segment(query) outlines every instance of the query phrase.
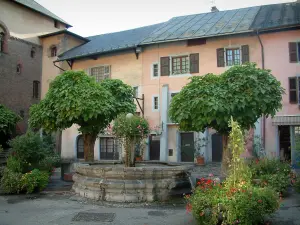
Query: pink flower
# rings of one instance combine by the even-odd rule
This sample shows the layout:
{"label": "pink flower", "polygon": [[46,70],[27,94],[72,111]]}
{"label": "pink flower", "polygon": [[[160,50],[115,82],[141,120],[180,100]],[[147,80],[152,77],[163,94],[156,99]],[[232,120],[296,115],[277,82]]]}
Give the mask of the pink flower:
{"label": "pink flower", "polygon": [[209,177],[213,177],[214,176],[211,172],[209,175]]}

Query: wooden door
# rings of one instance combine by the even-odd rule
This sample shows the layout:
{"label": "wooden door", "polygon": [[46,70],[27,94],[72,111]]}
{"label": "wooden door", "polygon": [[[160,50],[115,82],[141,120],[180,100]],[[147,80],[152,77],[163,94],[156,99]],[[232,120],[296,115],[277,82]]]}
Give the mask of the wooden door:
{"label": "wooden door", "polygon": [[194,162],[194,133],[181,133],[181,161],[184,162]]}
{"label": "wooden door", "polygon": [[160,160],[160,136],[152,135],[150,137],[150,160]]}

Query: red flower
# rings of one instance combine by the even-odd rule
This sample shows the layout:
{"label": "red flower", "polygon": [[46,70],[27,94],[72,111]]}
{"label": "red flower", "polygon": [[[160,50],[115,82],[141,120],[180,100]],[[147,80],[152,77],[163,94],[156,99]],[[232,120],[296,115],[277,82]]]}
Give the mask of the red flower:
{"label": "red flower", "polygon": [[187,212],[191,212],[192,210],[192,206],[189,202],[186,206],[186,210]]}
{"label": "red flower", "polygon": [[262,200],[260,199],[259,198],[258,203],[262,203]]}
{"label": "red flower", "polygon": [[203,210],[200,214],[200,216],[203,216],[204,214]]}

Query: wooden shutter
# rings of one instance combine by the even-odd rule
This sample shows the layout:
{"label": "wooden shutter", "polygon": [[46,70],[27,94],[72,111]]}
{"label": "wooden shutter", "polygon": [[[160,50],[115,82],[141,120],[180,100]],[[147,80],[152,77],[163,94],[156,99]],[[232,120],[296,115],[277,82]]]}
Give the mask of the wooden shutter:
{"label": "wooden shutter", "polygon": [[224,48],[220,48],[218,49],[217,50],[217,66],[220,67],[225,67],[224,51]]}
{"label": "wooden shutter", "polygon": [[241,47],[242,55],[242,64],[244,64],[250,61],[249,58],[249,45],[244,45]]}
{"label": "wooden shutter", "polygon": [[295,77],[290,77],[289,80],[289,102],[294,104],[297,103],[297,78]]}
{"label": "wooden shutter", "polygon": [[161,57],[160,61],[161,67],[161,76],[169,76],[170,74],[170,61],[169,57]]}
{"label": "wooden shutter", "polygon": [[296,63],[298,61],[297,52],[297,43],[295,42],[289,42],[289,55],[290,63]]}
{"label": "wooden shutter", "polygon": [[190,73],[199,73],[199,53],[193,53],[195,54],[190,54]]}

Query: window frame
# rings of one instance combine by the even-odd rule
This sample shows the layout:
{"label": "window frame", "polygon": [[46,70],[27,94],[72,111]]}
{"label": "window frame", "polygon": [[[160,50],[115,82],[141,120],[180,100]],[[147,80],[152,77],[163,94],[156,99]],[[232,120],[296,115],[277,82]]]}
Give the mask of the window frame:
{"label": "window frame", "polygon": [[34,80],[33,83],[33,99],[39,99],[40,97],[40,81]]}
{"label": "window frame", "polygon": [[134,86],[132,87],[134,91],[134,97],[137,98],[139,97],[139,86]]}
{"label": "window frame", "polygon": [[[158,112],[160,109],[159,95],[152,95],[152,111],[154,112]],[[155,103],[156,105],[155,101],[156,97],[157,99],[157,108],[154,106],[156,106]]]}
{"label": "window frame", "polygon": [[[96,82],[100,82],[105,79],[110,79],[112,74],[111,73],[111,65],[105,64],[100,64],[102,65],[97,65],[89,68],[88,67],[87,72],[90,76],[95,77]],[[101,80],[97,81],[97,79],[96,75],[94,75],[92,74],[92,70],[98,68],[100,70],[99,68],[101,67],[104,67],[104,72],[103,76],[105,77],[106,75],[107,77]],[[105,67],[108,67],[109,69],[109,73],[106,73],[105,71]]]}
{"label": "window frame", "polygon": [[[151,65],[151,79],[158,79],[160,76],[160,64],[157,62],[153,63]],[[157,76],[154,76],[155,69],[154,66],[157,66]]]}
{"label": "window frame", "polygon": [[[81,134],[77,136],[76,141],[76,158],[80,160],[80,159],[84,159],[84,144],[83,135]],[[78,157],[79,153],[78,155],[79,151],[79,143],[80,139],[82,142],[83,147],[82,145],[83,149],[83,151],[80,151],[80,157]]]}
{"label": "window frame", "polygon": [[[170,59],[171,60],[170,65],[171,69],[170,67],[170,76],[174,76],[186,74],[190,74],[190,55],[188,54],[184,54],[176,56],[171,56]],[[174,71],[173,64],[175,59],[179,59],[178,58],[180,59],[180,73],[174,73]],[[186,58],[185,67],[187,67],[186,72],[184,73],[182,73],[183,60],[181,59]]]}
{"label": "window frame", "polygon": [[[231,46],[233,47],[228,47],[224,48],[224,53],[225,67],[230,67],[238,65],[242,65],[242,53],[241,46],[237,47]],[[228,65],[227,51],[230,51],[231,50],[233,54],[234,52],[235,50],[239,50],[239,64],[236,64]],[[235,62],[235,54],[232,55],[232,62]]]}
{"label": "window frame", "polygon": [[57,46],[51,46],[50,49],[50,57],[53,58],[51,57],[56,57],[57,55],[57,49],[58,51]]}
{"label": "window frame", "polygon": [[[120,158],[121,146],[120,140],[118,139],[114,136],[103,136],[99,137],[99,152],[100,160],[118,160]],[[112,140],[111,139],[113,140],[113,146],[112,150],[114,151],[107,151],[109,149],[107,147],[111,145],[108,145],[108,140]],[[104,158],[103,157],[103,153],[105,153],[107,157],[107,153],[113,153],[113,158],[114,159]],[[103,144],[103,140],[105,140],[105,145]],[[114,158],[114,156],[115,156],[117,157]],[[105,151],[103,150],[107,150]],[[104,147],[106,148],[103,148]]]}

